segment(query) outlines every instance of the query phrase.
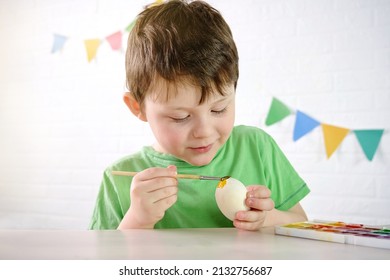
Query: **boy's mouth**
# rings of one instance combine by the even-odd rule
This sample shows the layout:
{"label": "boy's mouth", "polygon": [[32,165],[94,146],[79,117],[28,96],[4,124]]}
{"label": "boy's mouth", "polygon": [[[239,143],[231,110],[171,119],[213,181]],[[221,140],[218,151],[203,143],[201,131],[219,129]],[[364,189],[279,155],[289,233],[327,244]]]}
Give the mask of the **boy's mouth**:
{"label": "boy's mouth", "polygon": [[210,144],[206,146],[192,147],[189,148],[189,149],[195,152],[200,153],[206,153],[210,151],[213,145],[211,144]]}

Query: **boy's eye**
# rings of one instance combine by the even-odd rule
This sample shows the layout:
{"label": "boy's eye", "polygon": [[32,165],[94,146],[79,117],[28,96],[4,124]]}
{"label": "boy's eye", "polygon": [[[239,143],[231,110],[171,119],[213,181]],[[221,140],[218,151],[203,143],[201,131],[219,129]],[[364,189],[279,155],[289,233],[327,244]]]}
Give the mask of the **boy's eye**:
{"label": "boy's eye", "polygon": [[178,122],[178,123],[186,121],[188,118],[189,120],[190,115],[186,115],[188,116],[181,118],[171,117],[171,118],[174,122]]}
{"label": "boy's eye", "polygon": [[227,108],[226,106],[225,108],[224,108],[220,110],[212,110],[211,112],[215,114],[221,114],[225,112],[226,112]]}

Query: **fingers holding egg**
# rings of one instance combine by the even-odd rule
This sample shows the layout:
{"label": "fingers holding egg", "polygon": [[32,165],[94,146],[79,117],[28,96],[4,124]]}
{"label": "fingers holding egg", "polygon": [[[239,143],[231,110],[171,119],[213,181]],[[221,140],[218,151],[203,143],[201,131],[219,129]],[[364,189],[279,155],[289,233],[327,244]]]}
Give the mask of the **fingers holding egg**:
{"label": "fingers holding egg", "polygon": [[271,195],[271,190],[265,186],[261,185],[250,185],[248,186],[247,187],[248,195],[246,196],[250,197],[265,198],[269,198]]}
{"label": "fingers holding egg", "polygon": [[254,185],[246,187],[248,191],[247,194],[246,205],[251,208],[254,209],[258,210],[267,211],[272,210],[274,207],[274,203],[272,199],[271,198],[271,192],[267,187],[259,185]]}

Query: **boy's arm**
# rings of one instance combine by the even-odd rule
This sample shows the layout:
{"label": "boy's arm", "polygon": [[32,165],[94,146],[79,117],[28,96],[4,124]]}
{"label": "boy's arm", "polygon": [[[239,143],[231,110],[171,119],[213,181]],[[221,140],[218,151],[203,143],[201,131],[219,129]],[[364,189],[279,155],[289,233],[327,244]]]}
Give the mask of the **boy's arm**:
{"label": "boy's arm", "polygon": [[296,204],[288,210],[284,211],[275,209],[273,200],[271,198],[271,192],[267,187],[258,185],[247,186],[248,191],[245,203],[251,209],[247,211],[238,211],[233,222],[234,226],[240,229],[251,230],[258,230],[263,227],[285,224],[296,222],[306,221],[307,219],[305,212],[299,203]]}
{"label": "boy's arm", "polygon": [[266,211],[266,214],[265,219],[263,225],[264,227],[278,225],[291,223],[304,221],[308,220],[305,212],[300,204],[300,203],[295,204],[293,207],[286,211],[284,211],[278,210],[274,208],[270,211]]}

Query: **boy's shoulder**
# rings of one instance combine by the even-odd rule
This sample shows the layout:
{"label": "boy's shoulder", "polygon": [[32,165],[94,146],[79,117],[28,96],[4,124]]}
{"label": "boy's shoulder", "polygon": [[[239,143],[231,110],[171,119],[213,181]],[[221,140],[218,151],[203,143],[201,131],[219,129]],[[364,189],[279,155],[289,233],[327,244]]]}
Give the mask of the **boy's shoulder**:
{"label": "boy's shoulder", "polygon": [[140,151],[124,156],[114,161],[108,166],[107,166],[106,170],[112,171],[113,170],[126,170],[124,171],[134,170],[135,166],[133,165],[138,165],[138,163],[143,162],[144,157],[144,149],[146,148],[142,148]]}
{"label": "boy's shoulder", "polygon": [[229,145],[233,146],[242,145],[245,147],[251,147],[256,146],[262,149],[269,149],[277,145],[275,141],[272,136],[262,129],[257,127],[244,125],[239,125],[234,127],[229,140],[228,139]]}
{"label": "boy's shoulder", "polygon": [[232,133],[233,137],[253,137],[270,138],[270,135],[260,128],[252,126],[242,125],[238,125],[233,128],[233,132]]}

